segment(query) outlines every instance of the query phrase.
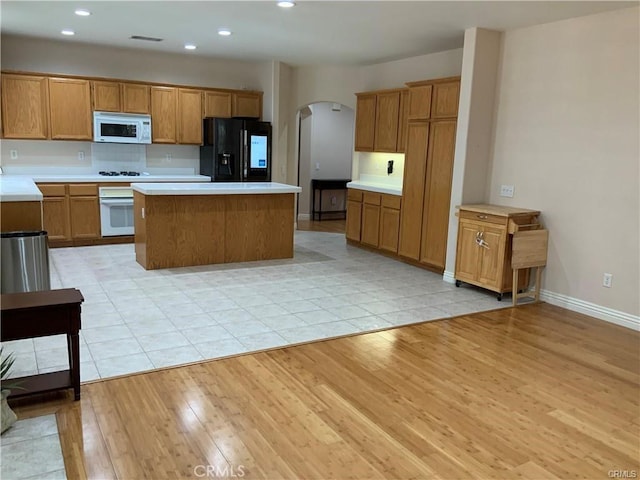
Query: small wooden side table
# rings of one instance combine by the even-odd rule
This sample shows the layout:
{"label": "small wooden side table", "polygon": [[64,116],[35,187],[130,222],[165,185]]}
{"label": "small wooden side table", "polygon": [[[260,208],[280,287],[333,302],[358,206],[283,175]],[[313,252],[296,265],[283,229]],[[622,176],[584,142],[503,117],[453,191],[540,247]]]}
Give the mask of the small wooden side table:
{"label": "small wooden side table", "polygon": [[11,379],[20,383],[21,389],[13,389],[9,398],[22,396],[62,389],[74,388],[74,400],[80,400],[80,373],[79,332],[81,328],[81,303],[85,300],[78,289],[59,289],[52,290],[5,294],[0,297],[0,333],[1,341],[8,341],[63,334],[67,335],[69,369],[65,370]]}

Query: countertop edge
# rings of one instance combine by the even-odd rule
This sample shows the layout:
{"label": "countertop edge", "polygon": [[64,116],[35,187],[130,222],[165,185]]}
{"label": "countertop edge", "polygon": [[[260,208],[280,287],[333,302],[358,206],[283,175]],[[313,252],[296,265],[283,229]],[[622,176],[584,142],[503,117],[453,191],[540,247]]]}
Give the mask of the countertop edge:
{"label": "countertop edge", "polygon": [[[274,183],[279,186],[267,187],[259,187],[249,188],[246,186],[242,188],[235,187],[222,183],[214,183],[208,182],[203,184],[211,186],[207,189],[197,188],[196,185],[201,185],[204,183],[193,183],[189,185],[184,185],[167,183],[147,184],[142,183],[137,185],[134,181],[132,188],[134,191],[145,195],[164,196],[225,195],[275,194],[293,194],[302,192],[301,187]],[[252,185],[249,183],[242,185]]]}
{"label": "countertop edge", "polygon": [[402,188],[396,188],[388,186],[382,185],[370,184],[353,181],[346,184],[347,188],[351,188],[366,191],[389,194],[398,196],[402,196]]}

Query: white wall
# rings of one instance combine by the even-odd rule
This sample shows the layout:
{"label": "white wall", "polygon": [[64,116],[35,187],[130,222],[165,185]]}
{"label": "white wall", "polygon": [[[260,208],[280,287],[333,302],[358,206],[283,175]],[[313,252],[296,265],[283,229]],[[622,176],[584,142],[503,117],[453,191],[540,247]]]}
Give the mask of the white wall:
{"label": "white wall", "polygon": [[497,77],[500,57],[501,33],[484,29],[470,28],[465,31],[459,105],[456,133],[456,144],[453,171],[445,271],[445,278],[453,283],[455,268],[458,220],[455,214],[458,206],[464,204],[483,203],[486,199],[486,183],[491,159],[493,124]]}
{"label": "white wall", "polygon": [[[549,256],[543,286],[558,303],[573,302],[579,307],[585,302],[633,316],[636,323],[640,312],[639,166],[640,44],[639,20],[640,10],[637,7],[505,32],[503,42],[496,108],[495,137],[487,200],[494,203],[542,210],[542,220],[550,232]],[[511,199],[498,196],[500,184],[515,185],[515,196]],[[613,273],[613,288],[602,288],[603,272]]]}

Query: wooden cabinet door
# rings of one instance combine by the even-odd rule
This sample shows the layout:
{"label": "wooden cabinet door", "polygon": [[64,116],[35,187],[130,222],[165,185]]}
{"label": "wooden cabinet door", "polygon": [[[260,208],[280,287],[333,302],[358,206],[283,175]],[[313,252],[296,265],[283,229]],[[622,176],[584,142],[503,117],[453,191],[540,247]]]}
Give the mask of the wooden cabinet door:
{"label": "wooden cabinet door", "polygon": [[97,196],[72,196],[69,201],[69,205],[71,224],[71,237],[74,239],[94,239],[100,237],[99,201]]}
{"label": "wooden cabinet door", "polygon": [[194,144],[198,145],[202,144],[202,91],[190,89],[178,89],[178,144]]}
{"label": "wooden cabinet door", "polygon": [[427,147],[429,132],[429,124],[425,122],[409,122],[408,126],[403,185],[402,204],[399,245],[398,254],[418,261],[420,255],[421,239],[421,229],[426,167]]}
{"label": "wooden cabinet door", "polygon": [[476,224],[462,221],[460,221],[458,230],[457,243],[455,273],[455,278],[459,280],[471,282],[476,281],[479,267],[479,247],[476,242],[476,238],[480,233],[480,229]]}
{"label": "wooden cabinet door", "polygon": [[362,220],[361,243],[374,247],[378,247],[379,243],[380,213],[380,206],[364,203],[362,205]]}
{"label": "wooden cabinet door", "polygon": [[433,85],[430,84],[426,85],[421,85],[411,86],[409,89],[409,105],[408,120],[425,120],[430,118],[431,108],[431,101]]}
{"label": "wooden cabinet door", "polygon": [[230,92],[206,91],[204,93],[204,117],[228,118],[232,116],[232,96]]}
{"label": "wooden cabinet door", "polygon": [[232,117],[246,117],[260,119],[262,111],[262,96],[260,93],[252,92],[234,92],[232,96]]}
{"label": "wooden cabinet door", "polygon": [[456,119],[433,122],[431,123],[428,148],[422,227],[420,262],[439,268],[444,269],[446,257],[447,239],[450,211],[450,202],[456,130]]}
{"label": "wooden cabinet door", "polygon": [[48,197],[44,196],[42,205],[43,211],[43,228],[48,234],[48,239],[53,242],[58,241],[66,241],[71,239],[69,215],[69,208],[68,197],[64,196],[56,197]]}
{"label": "wooden cabinet door", "polygon": [[397,143],[396,148],[397,153],[405,153],[407,130],[408,125],[409,99],[409,90],[407,89],[401,90],[400,105],[398,127]]}
{"label": "wooden cabinet door", "polygon": [[451,82],[434,84],[433,89],[433,100],[431,108],[431,118],[433,119],[457,117],[458,111],[460,80]]}
{"label": "wooden cabinet door", "polygon": [[122,83],[122,112],[131,113],[150,114],[150,87],[147,85],[126,83]]}
{"label": "wooden cabinet door", "polygon": [[46,77],[5,74],[1,74],[2,88],[2,125],[4,138],[37,139],[48,139],[48,85]]}
{"label": "wooden cabinet door", "polygon": [[121,96],[121,88],[119,82],[101,81],[92,81],[91,83],[93,100],[93,111],[119,112],[122,111]]}
{"label": "wooden cabinet door", "polygon": [[382,205],[380,212],[380,225],[379,248],[393,253],[397,253],[398,249],[399,230],[400,220],[400,210],[383,206]]}
{"label": "wooden cabinet door", "polygon": [[377,98],[376,94],[368,94],[364,95],[358,95],[357,99],[355,129],[355,151],[373,151],[374,147],[375,131],[376,105]]}
{"label": "wooden cabinet door", "polygon": [[361,237],[362,211],[362,201],[347,200],[346,213],[346,238],[360,243]]}
{"label": "wooden cabinet door", "polygon": [[152,129],[152,139],[153,143],[165,143],[174,144],[177,140],[177,130],[176,126],[177,110],[177,96],[176,89],[172,87],[161,87],[155,86],[151,88],[151,107]]}
{"label": "wooden cabinet door", "polygon": [[92,119],[90,85],[89,80],[62,78],[49,78],[49,90],[51,135],[51,139],[78,140],[92,140]]}
{"label": "wooden cabinet door", "polygon": [[376,103],[375,129],[374,138],[374,151],[379,152],[396,152],[397,148],[398,130],[400,103],[400,91],[394,92],[386,92],[377,94]]}
{"label": "wooden cabinet door", "polygon": [[506,243],[507,232],[505,227],[494,227],[486,225],[482,227],[481,238],[485,243],[486,247],[478,246],[480,258],[480,264],[478,274],[478,281],[484,286],[489,288],[502,289],[502,284],[503,266],[505,261]]}

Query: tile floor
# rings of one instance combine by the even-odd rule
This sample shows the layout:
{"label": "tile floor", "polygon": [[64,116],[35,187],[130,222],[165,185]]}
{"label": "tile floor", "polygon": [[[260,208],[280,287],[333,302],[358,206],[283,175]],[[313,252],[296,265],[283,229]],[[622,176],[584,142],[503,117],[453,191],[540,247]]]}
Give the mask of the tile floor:
{"label": "tile floor", "polygon": [[[285,345],[425,321],[508,306],[509,301],[497,302],[494,294],[467,286],[459,288],[443,282],[441,276],[389,258],[346,245],[343,233],[295,231],[295,257],[291,259],[147,271],[135,262],[134,246],[130,244],[56,249],[50,250],[52,288],[74,287],[80,289],[84,297],[81,338],[81,379],[86,381]],[[65,337],[57,336],[5,343],[7,350],[16,353],[13,377],[68,368]]]}
{"label": "tile floor", "polygon": [[1,473],[0,477],[9,480],[25,480],[29,479],[48,480],[66,480],[66,475],[55,415],[47,415],[18,421],[2,435],[0,442]]}

